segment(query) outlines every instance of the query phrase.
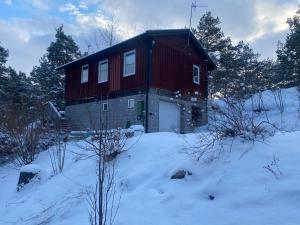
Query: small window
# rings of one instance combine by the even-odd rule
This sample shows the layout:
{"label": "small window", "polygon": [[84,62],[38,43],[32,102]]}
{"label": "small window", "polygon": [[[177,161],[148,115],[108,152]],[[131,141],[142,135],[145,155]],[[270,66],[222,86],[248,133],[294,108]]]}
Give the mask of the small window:
{"label": "small window", "polygon": [[108,103],[103,103],[103,111],[108,111]]}
{"label": "small window", "polygon": [[108,60],[102,60],[104,61],[100,61],[98,65],[98,83],[100,83],[107,82],[108,80]]}
{"label": "small window", "polygon": [[199,66],[195,65],[193,65],[193,82],[196,84],[200,84],[200,71]]}
{"label": "small window", "polygon": [[84,65],[83,67],[82,65],[81,78],[81,83],[85,83],[88,82],[89,67],[89,65]]}
{"label": "small window", "polygon": [[137,51],[134,50],[124,53],[123,70],[123,75],[124,77],[132,75],[136,74],[135,73],[136,56],[136,52]]}
{"label": "small window", "polygon": [[129,99],[128,102],[128,109],[130,109],[134,108],[134,99]]}

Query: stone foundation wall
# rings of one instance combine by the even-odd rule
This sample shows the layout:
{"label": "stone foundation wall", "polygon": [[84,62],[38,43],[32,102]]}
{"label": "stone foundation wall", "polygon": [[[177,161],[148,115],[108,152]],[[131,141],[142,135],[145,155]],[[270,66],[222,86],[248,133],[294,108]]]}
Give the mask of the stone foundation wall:
{"label": "stone foundation wall", "polygon": [[[140,94],[136,95],[116,98],[105,100],[100,100],[92,102],[66,106],[66,118],[69,122],[73,130],[99,129],[99,128],[107,126],[108,129],[117,128],[125,128],[129,120],[131,124],[139,124],[143,125],[144,121],[144,118],[137,116],[136,105],[138,101],[145,101],[145,94]],[[135,107],[131,109],[128,108],[128,99],[134,99]],[[108,105],[107,111],[103,111],[103,103],[107,103]]]}
{"label": "stone foundation wall", "polygon": [[[129,120],[131,124],[138,124],[145,125],[145,117],[138,116],[136,105],[138,101],[144,101],[144,109],[146,110],[146,94],[138,94],[129,96],[85,103],[74,105],[66,106],[66,118],[69,122],[73,130],[98,129],[106,125],[108,129],[117,128],[125,128]],[[150,89],[149,95],[148,130],[150,132],[159,132],[159,101],[165,101],[177,104],[180,108],[180,129],[182,133],[192,132],[195,128],[207,123],[207,104],[205,100],[187,97],[174,97],[174,94],[156,89]],[[193,121],[192,110],[193,106],[201,109],[201,118],[197,121]],[[132,109],[128,109],[128,99],[135,99],[135,107]],[[107,111],[103,111],[103,103],[108,103],[108,107]]]}

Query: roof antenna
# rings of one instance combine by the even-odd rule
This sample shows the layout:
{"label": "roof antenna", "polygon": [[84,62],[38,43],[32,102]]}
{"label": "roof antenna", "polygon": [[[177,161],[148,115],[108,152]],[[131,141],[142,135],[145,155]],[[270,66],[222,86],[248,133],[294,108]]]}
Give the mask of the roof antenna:
{"label": "roof antenna", "polygon": [[89,56],[90,52],[90,48],[92,47],[89,43],[88,46],[88,52],[87,52]]}
{"label": "roof antenna", "polygon": [[188,37],[187,46],[189,46],[189,42],[191,30],[191,26],[193,13],[194,10],[195,12],[196,8],[201,7],[209,7],[206,5],[197,5],[197,2],[195,1],[191,3],[190,13],[189,24],[189,30]]}

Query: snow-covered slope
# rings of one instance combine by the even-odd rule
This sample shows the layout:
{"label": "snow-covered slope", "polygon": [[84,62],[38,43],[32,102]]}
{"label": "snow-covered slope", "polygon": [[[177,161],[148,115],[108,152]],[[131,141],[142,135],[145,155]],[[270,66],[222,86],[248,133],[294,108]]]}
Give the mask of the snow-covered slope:
{"label": "snow-covered slope", "polygon": [[[278,132],[265,143],[244,143],[239,140],[234,141],[231,153],[218,160],[208,164],[193,161],[185,152],[189,145],[196,145],[201,133],[181,135],[170,133],[159,133],[145,134],[131,138],[128,143],[131,148],[117,157],[116,162],[118,193],[122,195],[120,206],[115,225],[151,225],[155,224],[170,225],[234,225],[298,225],[300,220],[299,210],[300,206],[300,133],[298,123],[298,104],[297,93],[295,89],[288,89],[283,92],[286,97],[286,110],[281,121],[279,113],[274,106],[270,95],[265,92],[265,97],[270,98],[267,102],[269,108],[268,115],[273,121],[277,121],[290,132]],[[34,225],[39,224],[61,225],[88,224],[88,205],[86,199],[86,190],[95,183],[95,162],[91,160],[78,160],[78,155],[71,152],[83,151],[80,146],[86,145],[84,141],[74,142],[68,142],[66,166],[63,173],[55,176],[49,176],[51,169],[48,153],[44,151],[34,163],[39,165],[44,171],[43,179],[38,183],[28,185],[20,192],[16,192],[16,187],[19,171],[5,167],[0,167],[0,224]],[[169,178],[179,169],[191,170],[192,175],[180,180],[173,180]],[[265,167],[269,166],[276,173],[277,178]],[[276,165],[271,165],[274,158],[279,160]],[[215,197],[212,201],[209,196]]]}

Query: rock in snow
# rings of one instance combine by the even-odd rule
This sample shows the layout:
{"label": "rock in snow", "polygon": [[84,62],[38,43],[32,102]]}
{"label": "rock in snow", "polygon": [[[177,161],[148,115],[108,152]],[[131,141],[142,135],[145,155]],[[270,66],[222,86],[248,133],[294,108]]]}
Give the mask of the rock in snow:
{"label": "rock in snow", "polygon": [[18,191],[27,184],[34,178],[39,178],[39,173],[41,172],[41,168],[37,165],[31,164],[27,165],[26,165],[21,168],[18,182],[17,189]]}
{"label": "rock in snow", "polygon": [[171,179],[182,179],[187,175],[191,175],[193,174],[189,171],[182,170],[178,170],[175,174],[171,176]]}

